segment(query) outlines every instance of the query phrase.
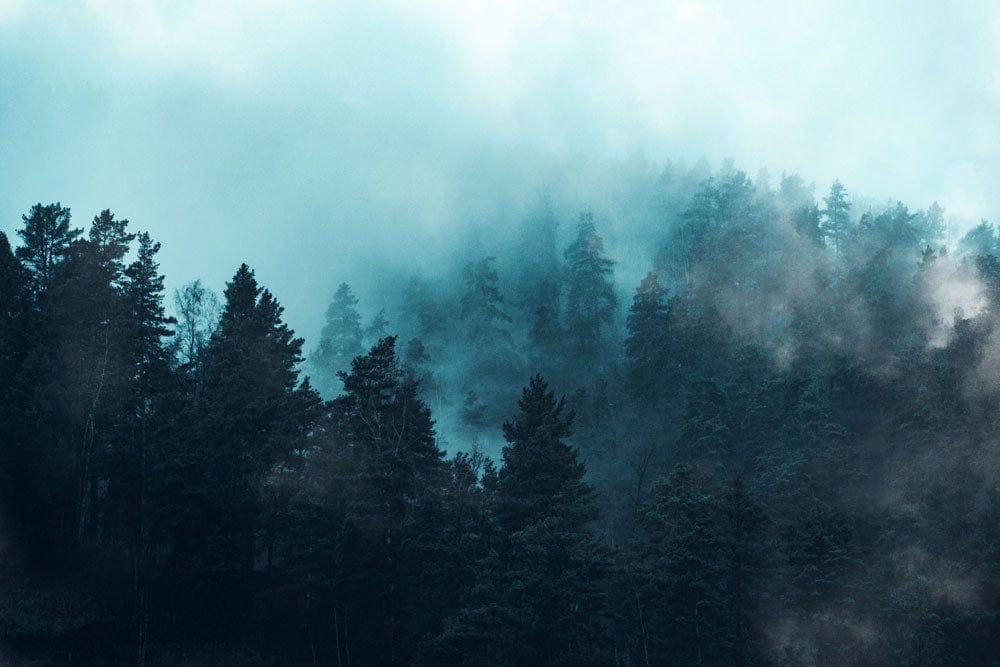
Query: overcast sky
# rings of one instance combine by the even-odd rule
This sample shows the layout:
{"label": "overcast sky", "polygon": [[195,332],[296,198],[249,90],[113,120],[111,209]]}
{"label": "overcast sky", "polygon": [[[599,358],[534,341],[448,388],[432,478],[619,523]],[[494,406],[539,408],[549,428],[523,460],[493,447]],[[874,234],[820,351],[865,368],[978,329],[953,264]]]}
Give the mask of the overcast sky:
{"label": "overcast sky", "polygon": [[900,199],[916,210],[938,199],[953,216],[1000,220],[1000,5],[994,2],[726,2],[703,0],[612,3],[558,0],[413,2],[113,2],[0,0],[0,229],[11,235],[32,203],[59,200],[82,226],[107,207],[163,242],[162,263],[172,287],[200,276],[217,289],[246,260],[286,306],[293,326],[312,337],[335,282],[357,274],[357,265],[404,251],[432,258],[472,217],[487,218],[537,185],[549,168],[619,160],[708,159],[713,166],[729,156],[748,173],[797,171],[822,194],[836,176],[853,192]]}

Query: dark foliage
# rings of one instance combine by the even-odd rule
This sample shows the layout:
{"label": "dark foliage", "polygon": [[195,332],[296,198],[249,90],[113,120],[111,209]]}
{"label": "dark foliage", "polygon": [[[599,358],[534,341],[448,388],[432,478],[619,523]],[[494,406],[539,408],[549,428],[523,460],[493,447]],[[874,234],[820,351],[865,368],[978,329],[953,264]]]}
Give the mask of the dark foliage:
{"label": "dark foliage", "polygon": [[[674,167],[629,195],[655,202],[661,225],[634,230],[653,266],[619,253],[622,235],[587,213],[564,240],[548,205],[529,218],[515,239],[456,258],[451,271],[398,283],[398,299],[366,311],[347,283],[337,288],[309,366],[317,381],[299,376],[304,343],[286,324],[278,301],[243,264],[228,283],[218,314],[211,293],[196,282],[176,291],[177,320],[167,314],[155,240],[104,210],[83,233],[60,204],[36,205],[24,217],[17,247],[0,233],[0,657],[5,664],[603,665],[996,664],[1000,647],[1000,560],[997,432],[1000,242],[988,222],[972,229],[951,253],[941,247],[945,216],[938,205],[915,212],[898,203],[859,212],[839,181],[819,203],[798,176],[783,176],[776,192],[728,165],[716,174]],[[642,278],[636,287],[615,284],[615,273]]]}

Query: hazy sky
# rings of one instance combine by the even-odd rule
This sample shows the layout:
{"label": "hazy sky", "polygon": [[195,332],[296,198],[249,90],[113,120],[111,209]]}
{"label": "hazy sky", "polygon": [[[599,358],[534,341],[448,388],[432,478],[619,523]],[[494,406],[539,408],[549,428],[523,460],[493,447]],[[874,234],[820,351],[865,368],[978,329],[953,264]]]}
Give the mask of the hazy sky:
{"label": "hazy sky", "polygon": [[1000,5],[994,2],[719,2],[694,0],[622,3],[553,1],[345,2],[66,2],[0,0],[0,228],[11,234],[33,202],[59,201],[71,207],[79,226],[107,207],[163,242],[162,265],[173,287],[199,276],[218,289],[241,261],[248,261],[285,306],[293,326],[312,338],[335,282],[355,275],[366,260],[407,252],[432,260],[469,219],[484,219],[531,196],[550,170],[616,160],[733,159],[749,173],[796,171],[823,191],[836,176],[853,192],[901,199],[916,209],[938,199],[953,215],[1000,220]]}

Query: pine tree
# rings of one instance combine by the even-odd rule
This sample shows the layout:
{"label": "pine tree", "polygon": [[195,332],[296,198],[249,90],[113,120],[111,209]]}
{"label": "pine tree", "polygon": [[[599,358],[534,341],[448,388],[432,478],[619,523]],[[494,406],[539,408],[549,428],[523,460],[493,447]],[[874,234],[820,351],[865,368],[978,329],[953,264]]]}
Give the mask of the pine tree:
{"label": "pine tree", "polygon": [[831,186],[829,195],[824,199],[825,205],[823,225],[822,227],[824,236],[833,247],[839,252],[843,251],[851,230],[850,211],[850,203],[848,202],[846,188],[836,179]]}
{"label": "pine tree", "polygon": [[627,320],[627,335],[625,343],[626,368],[625,377],[627,390],[633,398],[647,405],[656,405],[662,395],[669,369],[667,365],[670,342],[668,338],[669,306],[666,300],[667,290],[661,286],[655,273],[650,272],[642,281],[636,292]]}
{"label": "pine tree", "polygon": [[32,379],[21,373],[31,344],[31,277],[14,253],[5,234],[0,231],[0,430],[4,435],[0,440],[0,504],[8,510],[7,525],[14,543],[26,544],[22,523],[31,521],[25,514],[31,503],[24,504],[24,499],[30,499],[34,490],[25,488],[31,484],[35,456],[29,445],[32,440],[29,436],[30,426],[27,413],[26,395]]}
{"label": "pine tree", "polygon": [[0,401],[5,404],[11,399],[5,393],[10,390],[26,353],[27,340],[30,291],[29,274],[15,255],[5,234],[0,231],[0,375],[3,379],[3,394]]}
{"label": "pine tree", "polygon": [[508,444],[503,451],[503,464],[496,482],[495,509],[500,536],[496,551],[479,561],[475,583],[467,589],[464,605],[445,622],[443,631],[424,646],[427,659],[440,663],[577,665],[606,663],[607,602],[601,588],[607,573],[608,559],[586,528],[596,515],[592,488],[584,481],[585,467],[578,459],[576,451],[562,440],[569,436],[573,417],[562,398],[558,402],[541,376],[534,376],[522,393],[517,414],[502,427]]}
{"label": "pine tree", "polygon": [[583,481],[585,466],[578,459],[576,450],[562,440],[570,435],[574,414],[567,409],[565,399],[557,400],[541,376],[533,376],[518,402],[519,413],[503,424],[503,434],[509,444],[503,448],[503,464],[500,471],[497,509],[501,524],[510,534],[553,515],[573,528],[579,528],[594,517],[591,488]]}
{"label": "pine tree", "polygon": [[[185,510],[164,518],[172,538],[173,558],[194,576],[240,582],[230,595],[247,595],[250,577],[262,555],[271,556],[270,545],[257,540],[273,511],[268,505],[285,478],[301,465],[300,452],[306,448],[306,440],[320,414],[318,397],[307,385],[297,382],[303,342],[281,321],[282,309],[270,292],[259,286],[251,269],[244,263],[227,285],[222,319],[206,350],[204,378],[193,399],[191,420],[184,438],[172,453],[160,475],[173,483],[171,506]],[[232,623],[243,632],[239,617]],[[270,531],[264,531],[265,542],[270,542]]]}
{"label": "pine tree", "polygon": [[598,234],[591,214],[582,214],[578,225],[576,238],[566,250],[566,301],[565,320],[566,330],[577,353],[590,357],[602,350],[605,343],[605,333],[614,321],[617,299],[610,278],[614,262],[605,256],[603,241]]}
{"label": "pine tree", "polygon": [[340,283],[326,312],[326,322],[321,332],[319,345],[311,355],[309,360],[317,387],[324,396],[333,398],[339,391],[338,373],[347,369],[354,358],[363,352],[362,341],[364,337],[357,308],[358,300],[347,283]]}
{"label": "pine tree", "polygon": [[935,200],[927,210],[923,218],[922,233],[921,244],[928,244],[938,243],[945,239],[947,235],[947,227],[944,214],[946,210]]}
{"label": "pine tree", "polygon": [[778,201],[781,209],[788,218],[798,234],[813,243],[818,247],[823,247],[823,231],[821,223],[821,214],[813,198],[811,185],[808,189],[798,175],[783,175],[778,193]]}
{"label": "pine tree", "polygon": [[983,219],[980,224],[968,231],[959,242],[959,249],[964,253],[972,256],[995,255],[1000,254],[1000,243],[993,225]]}
{"label": "pine tree", "polygon": [[352,362],[350,373],[341,373],[345,393],[333,402],[333,416],[339,432],[348,445],[361,448],[383,469],[377,474],[382,483],[389,485],[384,491],[392,499],[390,506],[401,513],[407,503],[417,498],[425,490],[433,487],[442,471],[442,451],[437,447],[430,411],[416,396],[417,387],[414,381],[406,378],[396,358],[395,345],[396,337],[382,338],[366,355],[357,358]]}
{"label": "pine tree", "polygon": [[503,580],[510,586],[508,601],[527,625],[524,646],[531,648],[521,654],[521,660],[537,659],[546,664],[593,664],[602,661],[605,603],[600,587],[606,571],[606,558],[586,528],[597,515],[592,488],[584,481],[585,467],[574,449],[562,440],[571,434],[572,412],[567,411],[564,399],[557,400],[540,376],[534,376],[522,393],[517,414],[502,427],[508,444],[503,450],[503,463],[498,480],[496,510],[499,523],[509,542],[507,553],[501,552],[506,567]]}
{"label": "pine tree", "polygon": [[465,290],[462,296],[460,313],[471,349],[469,373],[477,377],[485,377],[500,381],[512,379],[518,372],[519,363],[513,347],[513,342],[509,326],[513,319],[502,309],[504,299],[498,287],[499,280],[494,257],[488,257],[476,262],[467,264],[463,274]]}
{"label": "pine tree", "polygon": [[[347,612],[352,638],[349,649],[352,659],[369,664],[408,664],[439,610],[436,595],[447,596],[452,583],[448,577],[446,557],[436,563],[441,548],[442,504],[450,473],[437,443],[430,411],[417,395],[417,384],[405,374],[396,357],[394,337],[386,337],[352,362],[350,372],[341,374],[345,392],[331,403],[330,440],[323,444],[331,460],[345,457],[352,469],[338,529],[344,537],[330,557],[340,567],[352,569],[356,574],[342,578],[334,585],[355,604]],[[336,601],[327,600],[326,613],[331,613]]]}
{"label": "pine tree", "polygon": [[381,309],[372,319],[369,325],[364,331],[364,338],[370,345],[387,335],[389,323],[385,315],[385,309]]}
{"label": "pine tree", "polygon": [[124,544],[132,583],[132,616],[136,657],[143,662],[148,646],[150,616],[149,592],[158,528],[154,523],[150,506],[165,490],[155,481],[156,453],[163,440],[163,428],[168,422],[166,397],[173,389],[170,367],[170,354],[163,341],[174,334],[171,327],[177,320],[166,315],[163,306],[164,276],[160,274],[156,256],[160,247],[145,231],[137,234],[138,244],[136,259],[124,270],[124,353],[130,372],[130,398],[120,426],[123,432],[119,449],[109,457],[107,502],[108,533],[120,538]]}
{"label": "pine tree", "polygon": [[82,234],[82,229],[70,229],[71,209],[61,207],[59,203],[44,205],[38,203],[31,208],[30,213],[21,217],[25,227],[17,231],[24,244],[16,250],[17,257],[24,262],[31,273],[37,293],[45,292],[49,288],[55,266],[64,258],[73,242]]}
{"label": "pine tree", "polygon": [[25,226],[19,233],[26,244],[17,250],[32,272],[39,310],[34,345],[27,358],[25,372],[32,377],[29,412],[35,422],[29,430],[39,474],[44,475],[49,500],[47,510],[59,517],[48,524],[56,529],[58,546],[49,552],[59,558],[71,558],[82,544],[94,547],[109,532],[102,529],[102,471],[124,434],[122,418],[130,395],[123,289],[124,257],[134,236],[126,232],[127,220],[118,220],[107,210],[95,218],[88,238],[78,238],[83,231],[69,229],[69,211],[56,204],[47,206],[36,205],[28,216],[23,216]]}
{"label": "pine tree", "polygon": [[88,240],[92,245],[97,256],[96,261],[97,265],[106,273],[108,282],[116,287],[120,287],[125,270],[124,259],[137,235],[127,232],[128,219],[116,219],[113,213],[106,208],[94,218],[88,233]]}
{"label": "pine tree", "polygon": [[513,321],[501,308],[504,300],[498,288],[498,276],[495,266],[496,257],[487,257],[478,262],[466,264],[463,275],[466,290],[461,299],[461,317],[467,323],[469,337],[473,344],[496,345],[498,341],[508,339],[510,334],[505,326]]}
{"label": "pine tree", "polygon": [[713,661],[717,656],[705,656],[702,637],[716,629],[720,621],[721,587],[718,562],[721,546],[716,524],[717,513],[711,496],[699,490],[690,470],[685,467],[676,469],[668,480],[662,480],[654,486],[641,516],[642,527],[636,560],[637,602],[642,607],[645,625],[644,650],[654,664],[695,664]]}

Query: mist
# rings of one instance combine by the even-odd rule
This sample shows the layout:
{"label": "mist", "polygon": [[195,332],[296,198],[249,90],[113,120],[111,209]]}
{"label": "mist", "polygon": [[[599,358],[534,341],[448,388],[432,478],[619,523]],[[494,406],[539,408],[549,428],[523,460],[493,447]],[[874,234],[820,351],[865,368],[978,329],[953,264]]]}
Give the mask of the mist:
{"label": "mist", "polygon": [[[292,11],[265,3],[81,3],[72,7],[7,0],[0,13],[0,228],[12,234],[25,210],[38,201],[60,200],[83,222],[108,207],[163,242],[161,260],[171,288],[199,277],[218,291],[242,260],[253,265],[286,305],[288,320],[311,342],[320,333],[322,311],[337,283],[347,280],[365,294],[370,275],[357,270],[358,260],[428,270],[473,224],[510,228],[546,192],[569,221],[582,211],[621,203],[621,172],[641,170],[655,176],[667,161],[720,163],[729,157],[750,174],[795,172],[824,189],[835,177],[878,202],[893,197],[922,208],[937,200],[962,228],[1000,212],[992,186],[997,181],[1000,17],[988,2],[907,10],[903,5],[823,2],[810,4],[689,2],[641,3],[622,13],[593,3],[394,3],[305,3]],[[617,222],[627,231],[631,217],[656,213],[633,210]]]}
{"label": "mist", "polygon": [[993,664],[1000,649],[1000,494],[1000,229],[1000,10],[987,1],[915,8],[912,3],[641,1],[619,10],[594,2],[299,2],[83,2],[71,5],[0,0],[0,661],[5,664],[314,665]]}

